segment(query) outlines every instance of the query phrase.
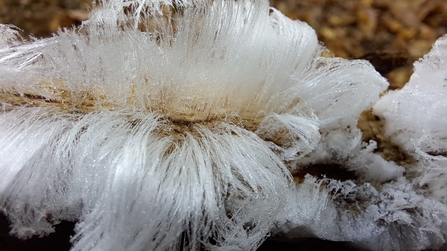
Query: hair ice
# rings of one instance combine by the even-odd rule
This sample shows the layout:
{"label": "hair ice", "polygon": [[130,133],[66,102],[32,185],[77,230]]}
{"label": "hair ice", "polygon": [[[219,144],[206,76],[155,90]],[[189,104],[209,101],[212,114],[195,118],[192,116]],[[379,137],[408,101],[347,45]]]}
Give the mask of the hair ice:
{"label": "hair ice", "polygon": [[[289,19],[276,10],[268,7],[268,1],[198,1],[130,1],[99,1],[100,6],[79,29],[60,31],[51,38],[22,42],[9,26],[0,26],[0,33],[5,39],[0,40],[0,99],[2,110],[0,118],[0,207],[12,222],[12,232],[22,238],[50,233],[59,220],[77,220],[72,250],[196,250],[200,248],[226,250],[254,250],[266,237],[274,226],[289,224],[290,229],[304,221],[289,218],[294,215],[282,209],[294,204],[297,198],[305,200],[311,192],[313,204],[296,206],[298,219],[311,219],[305,215],[309,208],[319,208],[315,221],[322,223],[325,205],[330,205],[330,216],[338,209],[320,189],[321,182],[307,179],[304,184],[313,183],[316,189],[305,189],[305,185],[293,186],[290,172],[303,167],[308,163],[322,161],[335,152],[345,159],[361,149],[359,132],[354,128],[360,113],[374,104],[387,86],[386,81],[366,62],[323,57],[324,47],[319,44],[315,33],[307,24]],[[384,177],[359,164],[358,171],[380,182],[394,178],[400,174],[397,167]],[[368,148],[368,160],[375,160]],[[342,234],[336,238],[348,238]],[[328,234],[321,237],[333,238]]]}

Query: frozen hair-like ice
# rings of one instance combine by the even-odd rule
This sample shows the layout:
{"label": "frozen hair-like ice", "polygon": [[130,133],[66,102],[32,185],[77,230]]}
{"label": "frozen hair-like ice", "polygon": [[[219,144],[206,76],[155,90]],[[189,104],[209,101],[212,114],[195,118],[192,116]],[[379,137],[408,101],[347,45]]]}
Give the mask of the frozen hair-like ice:
{"label": "frozen hair-like ice", "polygon": [[[13,232],[22,235],[51,232],[44,216],[50,213],[55,218],[69,219],[73,217],[82,219],[77,228],[76,244],[74,250],[96,249],[101,250],[148,249],[166,248],[170,246],[179,247],[182,234],[188,235],[191,250],[197,248],[193,238],[215,237],[220,245],[246,248],[240,238],[251,244],[261,239],[269,227],[269,214],[275,215],[279,205],[284,203],[280,190],[287,187],[287,176],[279,159],[271,156],[271,152],[254,134],[233,125],[221,124],[213,128],[197,126],[195,134],[187,132],[181,141],[175,140],[173,136],[160,137],[157,131],[169,129],[169,122],[161,120],[154,115],[140,112],[115,112],[105,111],[90,114],[64,117],[48,109],[35,108],[28,110],[22,109],[2,115],[2,127],[6,129],[10,125],[20,125],[6,133],[10,135],[26,134],[23,130],[35,131],[33,137],[17,139],[2,152],[3,165],[10,167],[4,175],[8,181],[20,177],[32,186],[26,186],[17,180],[2,189],[4,207],[12,219],[16,220]],[[83,206],[80,212],[65,211],[64,206],[78,207]],[[261,222],[251,212],[264,215]],[[242,228],[247,223],[252,224],[249,230]],[[2,135],[2,139],[8,140],[8,136]],[[5,156],[4,152],[9,152],[11,156]],[[8,147],[16,147],[9,151]]]}
{"label": "frozen hair-like ice", "polygon": [[[322,157],[320,153],[338,145],[347,152],[343,137],[359,139],[355,124],[362,111],[371,107],[388,84],[367,62],[323,57],[324,47],[319,44],[314,31],[305,23],[290,20],[268,5],[268,1],[145,0],[133,1],[111,0],[100,2],[100,6],[79,29],[59,31],[54,37],[29,42],[20,40],[10,26],[1,26],[0,71],[0,207],[12,222],[12,233],[23,238],[50,233],[60,220],[77,220],[72,250],[197,250],[201,248],[225,250],[254,250],[266,237],[280,217],[294,187],[291,175],[295,168],[292,164]],[[355,134],[342,134],[351,127]]]}

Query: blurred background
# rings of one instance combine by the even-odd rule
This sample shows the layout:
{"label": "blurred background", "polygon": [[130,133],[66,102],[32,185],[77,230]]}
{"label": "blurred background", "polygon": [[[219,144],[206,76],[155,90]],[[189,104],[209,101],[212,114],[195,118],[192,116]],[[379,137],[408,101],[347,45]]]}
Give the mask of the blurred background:
{"label": "blurred background", "polygon": [[[321,42],[336,56],[352,59],[367,59],[374,65],[379,72],[389,80],[391,89],[399,89],[407,82],[412,72],[412,63],[428,52],[436,39],[447,33],[447,0],[271,0],[271,5],[278,9],[290,18],[305,21],[315,29]],[[31,35],[37,38],[50,36],[61,28],[68,28],[80,25],[82,21],[87,20],[92,6],[90,0],[0,0],[0,23],[7,24],[14,24],[22,30],[22,36],[27,37]],[[74,224],[66,222],[58,226],[56,233],[44,238],[35,238],[25,241],[20,241],[8,235],[9,229],[7,219],[0,214],[0,251],[19,250],[66,250],[70,249],[69,236],[74,234],[73,230]],[[297,241],[293,243],[280,243],[270,239],[259,250],[356,250],[347,243],[337,243],[311,239]]]}

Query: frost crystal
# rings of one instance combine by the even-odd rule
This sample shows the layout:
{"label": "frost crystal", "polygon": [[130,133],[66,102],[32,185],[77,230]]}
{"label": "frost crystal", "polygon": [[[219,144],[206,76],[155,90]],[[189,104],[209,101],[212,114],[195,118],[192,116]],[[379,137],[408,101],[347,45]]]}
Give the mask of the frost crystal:
{"label": "frost crystal", "polygon": [[[361,133],[356,125],[361,112],[372,107],[387,86],[386,81],[366,62],[323,57],[324,47],[319,44],[314,31],[305,23],[290,20],[268,5],[268,1],[187,0],[131,1],[101,1],[100,6],[79,29],[61,31],[51,38],[24,42],[10,26],[0,26],[0,171],[0,207],[12,222],[12,233],[22,238],[50,233],[60,220],[77,220],[72,250],[197,250],[201,248],[225,250],[255,250],[270,232],[286,231],[289,236],[311,235],[332,240],[349,240],[374,248],[380,239],[387,249],[408,247],[396,230],[403,224],[406,237],[421,247],[440,244],[444,207],[412,189],[412,183],[403,177],[404,169],[373,154],[375,143],[361,144]],[[357,175],[358,181],[308,177],[295,186],[291,176],[312,164],[325,163],[335,160]],[[420,240],[413,224],[424,228],[424,241]],[[427,213],[436,213],[425,223]]]}
{"label": "frost crystal", "polygon": [[422,189],[427,196],[447,204],[447,199],[445,191],[447,187],[447,130],[447,104],[445,100],[447,93],[447,35],[443,35],[435,44],[430,52],[414,64],[415,70],[410,80],[401,91],[390,93],[381,99],[374,107],[376,113],[387,119],[387,133],[393,142],[399,145],[418,162],[408,168],[407,173],[414,177],[413,182],[417,188]]}
{"label": "frost crystal", "polygon": [[368,250],[424,250],[430,248],[437,248],[446,243],[447,237],[447,200],[445,190],[447,186],[446,128],[447,62],[447,35],[437,41],[431,52],[415,64],[415,71],[409,82],[402,90],[389,92],[374,105],[374,113],[385,121],[385,133],[391,143],[395,144],[407,159],[399,163],[388,161],[372,152],[377,146],[376,142],[361,143],[359,130],[333,129],[322,137],[315,151],[308,155],[294,162],[297,168],[309,165],[335,163],[355,173],[356,179],[337,179],[329,176],[318,180],[314,177],[307,175],[302,183],[298,185],[295,192],[291,192],[284,213],[280,214],[275,232],[281,232],[290,238],[305,237],[316,237],[336,241],[349,241]]}

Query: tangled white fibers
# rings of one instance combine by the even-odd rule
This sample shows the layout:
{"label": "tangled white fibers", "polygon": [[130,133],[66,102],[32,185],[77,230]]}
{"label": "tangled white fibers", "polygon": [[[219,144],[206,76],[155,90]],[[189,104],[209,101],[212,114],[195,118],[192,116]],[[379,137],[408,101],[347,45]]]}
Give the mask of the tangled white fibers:
{"label": "tangled white fibers", "polygon": [[[290,237],[309,235],[332,240],[347,240],[377,250],[379,238],[385,249],[406,249],[405,241],[411,238],[418,248],[433,247],[445,241],[445,203],[424,196],[405,175],[404,168],[373,153],[375,143],[361,143],[361,134],[356,125],[361,112],[372,107],[388,84],[366,61],[325,57],[325,48],[319,44],[315,32],[305,23],[288,19],[263,0],[102,0],[79,28],[60,31],[51,38],[26,40],[21,37],[13,26],[0,25],[0,208],[12,223],[12,234],[22,238],[51,233],[54,225],[63,220],[77,221],[72,251],[104,250],[255,250],[271,232],[284,232]],[[357,180],[341,181],[307,176],[297,185],[290,175],[309,165],[332,162],[341,163],[356,174]],[[395,202],[402,193],[418,208]],[[410,232],[396,233],[398,227],[411,226]],[[424,227],[430,234],[416,234],[416,227]],[[356,209],[345,201],[359,201]],[[431,229],[421,222],[431,218]]]}

